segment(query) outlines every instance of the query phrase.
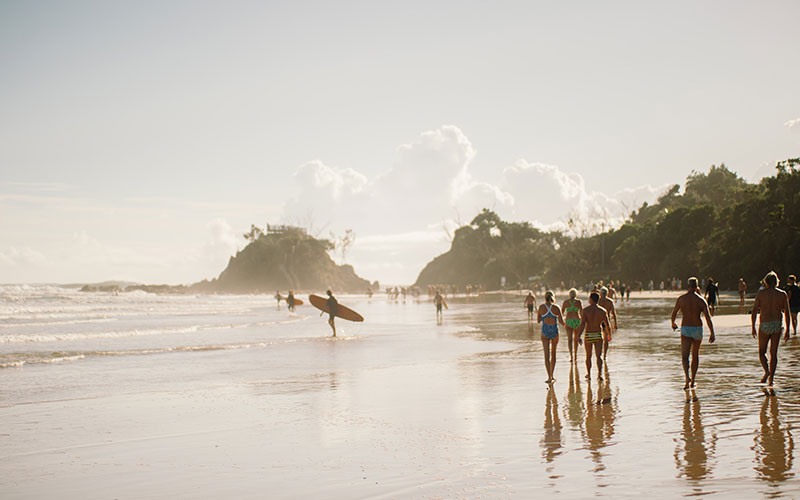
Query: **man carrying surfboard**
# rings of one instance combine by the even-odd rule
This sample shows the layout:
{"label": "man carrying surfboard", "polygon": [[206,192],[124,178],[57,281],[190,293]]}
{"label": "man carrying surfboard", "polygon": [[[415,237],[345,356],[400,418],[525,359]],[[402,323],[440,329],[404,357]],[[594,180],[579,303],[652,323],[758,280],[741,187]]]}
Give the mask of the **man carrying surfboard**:
{"label": "man carrying surfboard", "polygon": [[286,299],[289,311],[294,313],[295,309],[295,296],[294,298],[293,290],[290,290]]}
{"label": "man carrying surfboard", "polygon": [[336,337],[336,330],[335,326],[334,319],[336,315],[338,307],[338,303],[337,299],[333,296],[332,292],[329,288],[327,291],[328,298],[326,304],[329,314],[329,318],[328,322],[331,327],[333,331],[333,337]]}

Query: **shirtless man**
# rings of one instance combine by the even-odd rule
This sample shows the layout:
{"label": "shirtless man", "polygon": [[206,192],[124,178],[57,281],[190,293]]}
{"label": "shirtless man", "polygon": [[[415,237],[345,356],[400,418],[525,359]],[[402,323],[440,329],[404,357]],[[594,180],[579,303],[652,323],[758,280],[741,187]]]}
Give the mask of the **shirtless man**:
{"label": "shirtless man", "polygon": [[705,298],[711,314],[713,317],[718,301],[718,286],[710,276],[708,279],[708,283],[705,290]]}
{"label": "shirtless man", "polygon": [[[688,291],[677,299],[676,303],[671,316],[671,325],[673,330],[677,330],[676,317],[680,310],[682,316],[681,327],[681,348],[682,362],[685,375],[685,390],[696,386],[696,376],[699,360],[699,349],[702,342],[703,332],[702,322],[700,317],[701,313],[704,315],[710,332],[709,342],[713,343],[715,339],[714,327],[709,312],[709,307],[704,298],[699,295],[699,286],[697,277],[690,277],[688,281]],[[689,356],[690,350],[692,355],[691,366],[691,378],[689,372]]]}
{"label": "shirtless man", "polygon": [[[765,373],[760,383],[767,382],[772,387],[778,359],[777,355],[782,329],[782,316],[785,315],[786,329],[784,341],[789,341],[790,308],[787,293],[778,288],[778,275],[772,271],[765,276],[764,281],[766,288],[758,290],[751,314],[751,331],[753,338],[756,338],[756,317],[761,314],[758,332],[759,358]],[[770,347],[770,359],[768,365],[766,353],[768,343]]]}
{"label": "shirtless man", "polygon": [[[788,283],[785,289],[789,298],[790,313],[794,336],[797,332],[798,312],[800,312],[800,287],[796,283],[796,278],[793,274],[788,277]],[[787,325],[787,332],[788,330],[788,323]]]}
{"label": "shirtless man", "polygon": [[534,310],[536,303],[536,298],[532,291],[529,292],[525,300],[525,305],[527,309],[528,313],[528,321],[532,323],[534,316]]}
{"label": "shirtless man", "polygon": [[598,305],[599,295],[596,291],[589,294],[589,306],[582,309],[581,314],[581,322],[577,330],[577,338],[578,344],[582,343],[581,335],[586,331],[586,340],[585,344],[587,373],[586,378],[590,380],[590,375],[592,364],[592,349],[594,349],[597,362],[598,374],[598,379],[602,381],[602,359],[601,355],[604,333],[610,336],[609,320],[607,312],[604,308]]}
{"label": "shirtless man", "polygon": [[434,297],[434,303],[436,307],[436,315],[437,323],[441,323],[443,314],[442,308],[447,306],[446,302],[443,297],[440,293],[438,288]]}
{"label": "shirtless man", "polygon": [[598,302],[598,305],[606,310],[610,319],[613,315],[613,328],[609,327],[609,333],[603,340],[603,358],[606,358],[610,340],[612,334],[616,332],[618,328],[617,317],[614,302],[611,298],[608,297],[608,290],[605,286],[600,289],[600,298]]}
{"label": "shirtless man", "polygon": [[738,285],[738,288],[740,300],[740,306],[744,306],[745,304],[745,296],[747,288],[746,282],[745,282],[743,278],[740,277]]}

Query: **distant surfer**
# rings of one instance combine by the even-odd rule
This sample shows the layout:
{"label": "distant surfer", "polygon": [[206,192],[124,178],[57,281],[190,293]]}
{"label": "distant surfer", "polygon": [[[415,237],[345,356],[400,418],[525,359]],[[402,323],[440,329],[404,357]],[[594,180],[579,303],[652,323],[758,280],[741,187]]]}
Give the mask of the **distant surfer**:
{"label": "distant surfer", "polygon": [[705,290],[705,298],[707,302],[711,315],[713,316],[718,302],[718,296],[719,290],[718,286],[710,276]]}
{"label": "distant surfer", "polygon": [[[571,361],[577,358],[577,344],[576,331],[581,321],[582,302],[577,298],[577,291],[574,287],[569,290],[569,299],[564,301],[562,305],[562,311],[566,313],[565,322],[565,329],[567,337],[569,352]],[[575,352],[573,353],[573,343]]]}
{"label": "distant surfer", "polygon": [[[714,343],[715,339],[714,327],[709,312],[709,307],[704,298],[700,297],[698,279],[692,276],[688,281],[688,292],[678,297],[671,315],[671,325],[673,330],[677,330],[676,318],[680,310],[682,316],[681,325],[681,349],[682,363],[685,375],[685,390],[695,386],[699,360],[699,350],[703,336],[703,328],[700,314],[704,315],[710,332],[709,343]],[[691,377],[689,355],[690,351],[692,356],[691,363]]]}
{"label": "distant surfer", "polygon": [[555,298],[554,293],[549,290],[545,292],[545,303],[538,308],[537,317],[537,323],[542,323],[542,329],[541,338],[544,354],[544,360],[548,378],[545,383],[549,384],[555,381],[553,374],[556,362],[556,350],[559,338],[558,322],[564,325],[561,311],[558,306],[554,304]]}
{"label": "distant surfer", "polygon": [[589,296],[589,306],[581,310],[581,322],[578,327],[577,334],[578,345],[582,343],[581,336],[585,330],[586,334],[585,339],[586,365],[587,371],[586,379],[590,379],[592,363],[592,351],[594,347],[597,364],[598,374],[598,379],[602,381],[602,352],[603,340],[605,336],[610,334],[609,320],[607,312],[604,308],[598,305],[599,297],[599,293],[592,291]]}
{"label": "distant surfer", "polygon": [[443,315],[443,307],[448,308],[445,299],[437,288],[434,298],[434,302],[436,309],[436,314],[437,322],[441,322]]}
{"label": "distant surfer", "polygon": [[288,295],[286,299],[288,307],[289,312],[294,312],[295,310],[295,298],[293,292],[293,290],[289,290]]}
{"label": "distant surfer", "polygon": [[275,297],[277,301],[277,306],[279,310],[280,307],[280,302],[282,299],[283,298],[280,293],[277,289],[274,297]]}
{"label": "distant surfer", "polygon": [[[797,285],[795,275],[790,275],[788,278],[788,283],[785,289],[787,293],[789,300],[790,313],[793,330],[793,334],[796,335],[797,331],[798,314],[800,311],[800,286]],[[787,332],[788,330],[788,322],[787,324]]]}
{"label": "distant surfer", "polygon": [[600,298],[598,302],[599,306],[605,309],[610,319],[613,317],[613,327],[609,324],[609,330],[603,341],[603,358],[606,358],[612,334],[618,330],[617,315],[614,301],[608,297],[609,290],[605,287],[600,287]]}
{"label": "distant surfer", "polygon": [[536,298],[532,291],[529,292],[525,300],[525,305],[527,309],[528,313],[528,320],[530,323],[533,319],[534,314],[534,310],[536,303]]}
{"label": "distant surfer", "polygon": [[[759,290],[756,294],[755,300],[751,314],[751,330],[753,338],[756,338],[756,318],[760,312],[761,316],[758,331],[759,359],[765,373],[760,383],[767,383],[772,386],[778,360],[777,354],[782,330],[782,316],[785,315],[786,329],[784,341],[789,341],[790,308],[788,294],[777,287],[779,282],[776,272],[772,271],[765,276],[764,281],[766,288]],[[770,359],[767,363],[766,351],[768,343],[770,348]]]}
{"label": "distant surfer", "polygon": [[338,303],[337,299],[333,295],[330,289],[326,291],[328,298],[326,302],[326,306],[328,310],[329,314],[329,318],[328,323],[331,327],[333,332],[333,337],[336,337],[336,329],[334,321],[337,311],[338,307]]}

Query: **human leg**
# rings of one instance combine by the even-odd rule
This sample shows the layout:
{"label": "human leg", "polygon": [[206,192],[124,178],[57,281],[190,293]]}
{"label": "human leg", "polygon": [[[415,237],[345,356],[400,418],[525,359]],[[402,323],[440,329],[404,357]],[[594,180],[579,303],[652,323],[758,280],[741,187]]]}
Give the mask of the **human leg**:
{"label": "human leg", "polygon": [[765,383],[769,377],[770,373],[768,362],[766,355],[767,346],[771,335],[763,333],[759,330],[758,337],[758,353],[760,362],[764,370],[764,375],[762,379],[761,378],[761,383]]}
{"label": "human leg", "polygon": [[691,349],[692,354],[691,371],[691,387],[695,387],[696,383],[696,374],[698,369],[699,363],[699,349],[703,339],[693,339]]}
{"label": "human leg", "polygon": [[546,383],[550,383],[552,380],[552,371],[550,353],[550,339],[543,335],[541,337],[544,357],[544,361],[547,374],[547,378]]}
{"label": "human leg", "polygon": [[690,365],[689,357],[691,348],[693,342],[691,338],[686,336],[681,335],[681,354],[682,364],[685,376],[685,383],[684,390],[689,389],[691,381],[689,373]]}

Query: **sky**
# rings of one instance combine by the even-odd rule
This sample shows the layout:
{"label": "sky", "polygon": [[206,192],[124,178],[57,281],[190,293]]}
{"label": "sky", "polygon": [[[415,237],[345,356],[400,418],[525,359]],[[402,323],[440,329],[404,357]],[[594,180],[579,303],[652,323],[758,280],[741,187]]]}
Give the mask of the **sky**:
{"label": "sky", "polygon": [[426,262],[448,249],[453,228],[469,222],[481,208],[492,208],[506,220],[528,221],[541,228],[557,227],[571,216],[599,217],[612,223],[691,174],[722,162],[750,182],[772,174],[775,162],[800,155],[800,41],[796,29],[799,1],[547,2],[468,2],[146,1],[0,2],[0,283],[131,281],[151,283],[190,283],[219,275],[231,256],[247,242],[241,236],[252,225],[296,223],[325,238],[352,229],[357,238],[350,252],[333,254],[365,278],[393,284],[412,283]]}

